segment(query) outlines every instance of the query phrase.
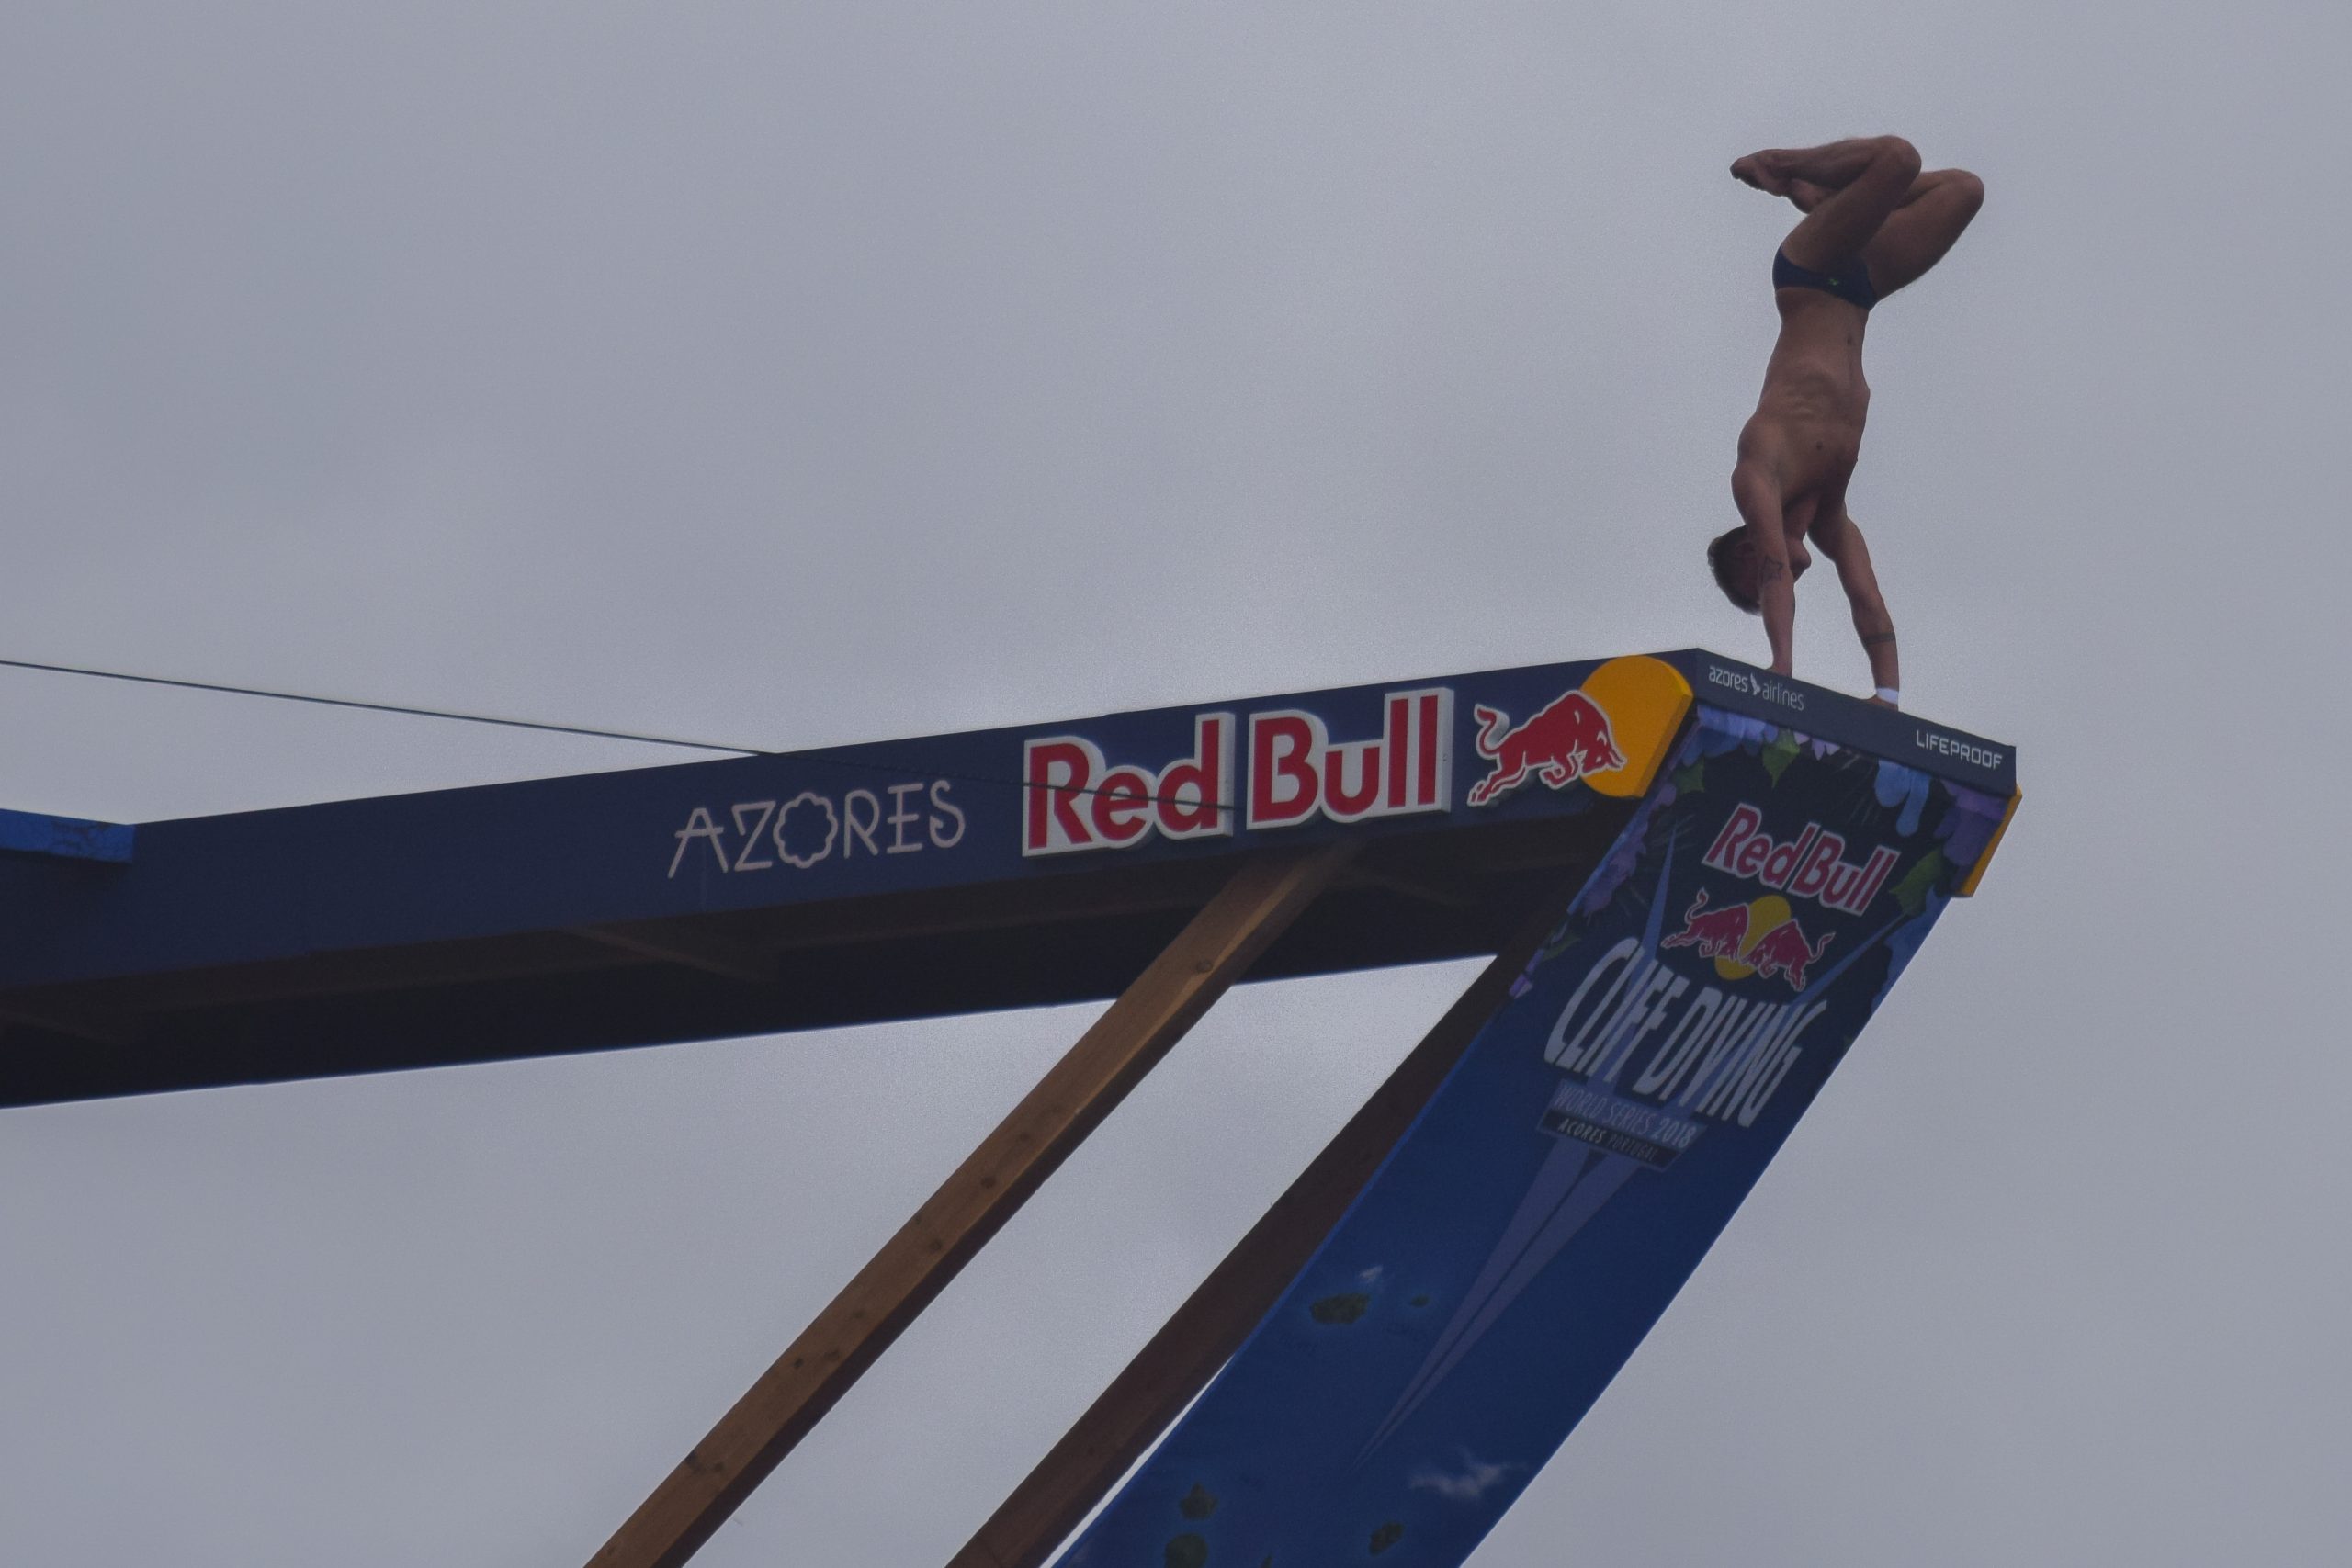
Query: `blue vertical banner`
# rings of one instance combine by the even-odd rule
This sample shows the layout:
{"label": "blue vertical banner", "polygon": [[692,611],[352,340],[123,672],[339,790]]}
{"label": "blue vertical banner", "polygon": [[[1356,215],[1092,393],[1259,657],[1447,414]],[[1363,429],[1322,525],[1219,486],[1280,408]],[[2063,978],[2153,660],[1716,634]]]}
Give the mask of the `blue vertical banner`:
{"label": "blue vertical banner", "polygon": [[1681,745],[1546,944],[1397,1147],[1242,1349],[1061,1560],[1064,1568],[1307,1568],[1377,1562],[1384,1568],[1449,1568],[1465,1559],[1575,1427],[1700,1261],[1994,839],[2009,801],[1754,719],[1702,705]]}

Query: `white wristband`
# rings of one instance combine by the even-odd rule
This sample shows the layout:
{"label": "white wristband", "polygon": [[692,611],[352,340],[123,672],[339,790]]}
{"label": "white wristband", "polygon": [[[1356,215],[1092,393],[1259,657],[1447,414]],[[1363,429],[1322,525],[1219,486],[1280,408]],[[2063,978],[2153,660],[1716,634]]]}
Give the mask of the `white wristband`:
{"label": "white wristband", "polygon": [[1875,687],[1875,694],[1880,700],[1899,707],[1900,693],[1898,688],[1890,686]]}

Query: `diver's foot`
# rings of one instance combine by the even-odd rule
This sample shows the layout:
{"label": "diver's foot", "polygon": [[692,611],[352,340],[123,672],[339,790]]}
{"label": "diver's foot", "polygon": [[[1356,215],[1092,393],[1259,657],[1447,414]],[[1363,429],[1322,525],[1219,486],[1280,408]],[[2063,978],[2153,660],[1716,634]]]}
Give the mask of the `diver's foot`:
{"label": "diver's foot", "polygon": [[1767,151],[1749,154],[1735,162],[1729,170],[1735,178],[1764,193],[1777,197],[1789,195],[1789,181],[1777,172],[1775,153]]}

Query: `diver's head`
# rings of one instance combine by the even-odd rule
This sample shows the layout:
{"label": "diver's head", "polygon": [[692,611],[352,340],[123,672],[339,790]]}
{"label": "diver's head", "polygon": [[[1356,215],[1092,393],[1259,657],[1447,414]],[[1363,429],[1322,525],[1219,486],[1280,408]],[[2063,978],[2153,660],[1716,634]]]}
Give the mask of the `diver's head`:
{"label": "diver's head", "polygon": [[[1717,585],[1736,606],[1751,615],[1760,614],[1758,558],[1747,526],[1738,525],[1710,541],[1707,550],[1708,562]],[[1791,542],[1789,562],[1791,581],[1802,577],[1812,560],[1801,539]]]}
{"label": "diver's head", "polygon": [[1744,525],[1736,526],[1709,541],[1706,558],[1717,584],[1729,601],[1747,614],[1760,615],[1760,604],[1757,588],[1754,550]]}

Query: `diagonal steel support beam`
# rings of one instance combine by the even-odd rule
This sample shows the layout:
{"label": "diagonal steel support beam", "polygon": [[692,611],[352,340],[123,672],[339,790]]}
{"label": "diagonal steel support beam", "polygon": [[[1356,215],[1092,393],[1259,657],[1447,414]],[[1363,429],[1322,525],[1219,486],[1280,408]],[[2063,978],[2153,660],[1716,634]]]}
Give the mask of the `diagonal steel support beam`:
{"label": "diagonal steel support beam", "polygon": [[1247,862],[900,1230],[815,1319],[591,1560],[591,1568],[674,1568],[690,1557],[1059,1164],[1326,886],[1353,852],[1345,845]]}
{"label": "diagonal steel support beam", "polygon": [[1345,1211],[1451,1070],[1558,921],[1566,897],[1537,910],[1403,1062],[951,1561],[948,1568],[1038,1568],[1240,1346]]}

